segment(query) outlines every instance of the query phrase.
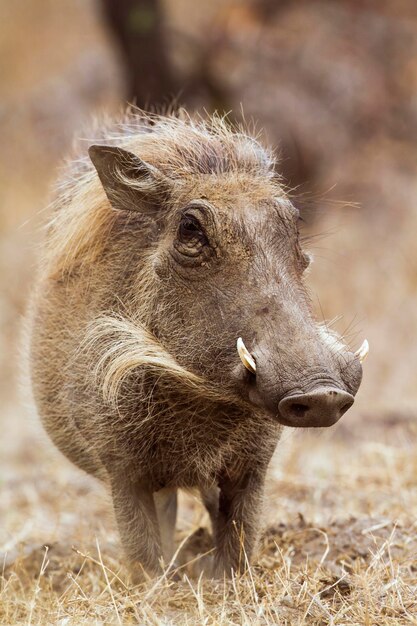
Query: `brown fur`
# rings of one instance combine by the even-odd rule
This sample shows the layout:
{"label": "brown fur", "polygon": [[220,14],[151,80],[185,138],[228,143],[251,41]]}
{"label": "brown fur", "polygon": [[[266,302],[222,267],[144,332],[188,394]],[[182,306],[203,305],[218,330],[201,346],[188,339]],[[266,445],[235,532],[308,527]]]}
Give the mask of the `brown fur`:
{"label": "brown fur", "polygon": [[[256,538],[265,472],[282,429],[275,415],[242,391],[254,386],[236,355],[236,338],[244,331],[259,347],[259,370],[265,350],[260,329],[250,326],[256,308],[261,325],[272,312],[276,324],[278,290],[286,287],[291,316],[280,309],[283,326],[303,327],[291,361],[286,360],[285,335],[281,339],[282,352],[270,377],[259,377],[259,393],[265,394],[277,370],[280,387],[273,398],[295,387],[294,361],[307,382],[318,379],[317,362],[325,362],[321,371],[353,392],[357,389],[354,375],[349,382],[336,362],[347,364],[344,345],[329,351],[320,337],[324,332],[314,325],[301,279],[304,261],[292,225],[292,213],[273,167],[273,156],[243,130],[230,129],[221,118],[193,121],[185,115],[162,117],[130,113],[114,132],[103,130],[106,145],[130,151],[119,155],[96,149],[97,173],[87,158],[73,162],[57,192],[32,309],[31,370],[34,395],[43,424],[57,447],[75,464],[109,484],[124,548],[132,569],[157,573],[161,556],[167,561],[172,557],[177,487],[198,487],[211,514],[216,545],[215,574],[242,568],[241,540],[250,559]],[[215,219],[221,219],[217,242],[200,262],[190,269],[174,246],[180,210],[195,198],[216,208]],[[270,214],[271,202],[280,204],[279,247],[261,227]],[[267,271],[267,247],[278,251],[289,267],[277,282],[274,262]],[[246,281],[254,296],[248,302],[241,287]],[[259,231],[260,253],[255,257],[253,240]],[[307,340],[308,358],[296,353]],[[115,159],[108,170],[107,158]]]}

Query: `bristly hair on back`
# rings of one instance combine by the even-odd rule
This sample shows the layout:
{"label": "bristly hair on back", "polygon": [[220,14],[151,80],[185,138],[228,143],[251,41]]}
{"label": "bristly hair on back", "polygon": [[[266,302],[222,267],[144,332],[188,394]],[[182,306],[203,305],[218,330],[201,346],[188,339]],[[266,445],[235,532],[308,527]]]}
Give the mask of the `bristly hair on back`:
{"label": "bristly hair on back", "polygon": [[97,258],[106,242],[115,220],[117,212],[111,208],[97,177],[93,165],[86,154],[88,146],[92,144],[113,145],[130,151],[158,169],[177,187],[188,178],[210,175],[241,175],[272,180],[277,177],[273,152],[262,146],[259,140],[247,127],[230,124],[227,117],[216,114],[192,118],[183,110],[165,115],[152,114],[130,107],[118,121],[109,123],[96,120],[91,138],[82,141],[82,155],[69,161],[56,187],[43,258],[43,269],[49,275],[59,276],[71,270],[75,266],[87,266]]}

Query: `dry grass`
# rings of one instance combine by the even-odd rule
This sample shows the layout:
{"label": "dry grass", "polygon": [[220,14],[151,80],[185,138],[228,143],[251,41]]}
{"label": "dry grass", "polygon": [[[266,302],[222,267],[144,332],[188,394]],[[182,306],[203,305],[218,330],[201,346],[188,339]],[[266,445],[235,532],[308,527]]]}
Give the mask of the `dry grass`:
{"label": "dry grass", "polygon": [[[417,624],[417,425],[412,419],[374,420],[366,417],[366,424],[344,422],[337,430],[318,433],[286,433],[270,473],[266,509],[267,527],[261,540],[258,560],[246,576],[224,584],[197,577],[195,562],[180,568],[181,581],[165,577],[134,588],[129,584],[108,498],[97,484],[54,453],[32,424],[22,429],[22,419],[11,420],[3,445],[1,475],[3,479],[0,516],[7,521],[0,532],[1,563],[0,624],[129,624],[376,624],[380,625]],[[200,506],[189,496],[182,497],[178,536],[179,543],[195,533],[184,547],[181,563],[189,562],[208,549],[208,533],[199,529],[208,522]]]}

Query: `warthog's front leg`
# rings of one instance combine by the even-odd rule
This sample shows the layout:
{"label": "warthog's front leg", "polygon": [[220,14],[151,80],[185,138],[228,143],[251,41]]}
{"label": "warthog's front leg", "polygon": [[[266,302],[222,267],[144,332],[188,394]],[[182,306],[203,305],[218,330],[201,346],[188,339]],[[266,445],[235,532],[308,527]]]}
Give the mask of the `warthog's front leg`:
{"label": "warthog's front leg", "polygon": [[162,551],[165,566],[169,565],[175,551],[175,529],[177,513],[177,490],[173,488],[164,488],[154,493],[154,498],[160,532]]}
{"label": "warthog's front leg", "polygon": [[219,489],[216,485],[209,488],[200,488],[200,492],[202,501],[209,515],[213,534],[215,533],[216,526],[218,513],[219,503]]}
{"label": "warthog's front leg", "polygon": [[245,568],[252,555],[256,542],[259,526],[259,518],[261,510],[265,473],[264,471],[250,470],[235,479],[225,476],[220,480],[219,506],[215,528],[215,542],[216,546],[214,576],[221,578],[224,574],[230,576],[232,572],[242,572]]}
{"label": "warthog's front leg", "polygon": [[112,478],[112,493],[114,509],[123,547],[135,582],[143,580],[146,572],[150,575],[155,575],[161,572],[160,560],[162,555],[161,542],[159,529],[153,494],[147,485],[141,481],[131,481],[124,475]]}

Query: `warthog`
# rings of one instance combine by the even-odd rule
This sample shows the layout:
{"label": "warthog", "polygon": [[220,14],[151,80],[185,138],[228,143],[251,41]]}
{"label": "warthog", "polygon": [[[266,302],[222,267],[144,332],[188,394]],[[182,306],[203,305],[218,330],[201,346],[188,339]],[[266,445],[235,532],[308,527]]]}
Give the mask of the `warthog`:
{"label": "warthog", "polygon": [[33,393],[43,424],[56,446],[79,467],[109,484],[124,550],[133,573],[157,574],[173,555],[177,488],[197,488],[211,517],[215,547],[212,574],[218,577],[242,570],[251,557],[257,537],[265,474],[283,426],[316,427],[333,425],[352,404],[361,380],[361,360],[367,348],[353,355],[336,335],[314,321],[303,278],[310,257],[300,248],[297,211],[287,197],[274,167],[273,155],[243,129],[232,129],[220,118],[192,120],[184,115],[150,116],[133,111],[113,132],[104,132],[86,157],[73,162],[57,193],[32,309],[30,360]]}

